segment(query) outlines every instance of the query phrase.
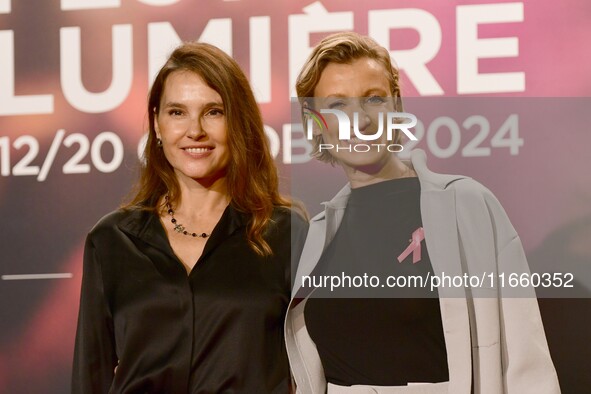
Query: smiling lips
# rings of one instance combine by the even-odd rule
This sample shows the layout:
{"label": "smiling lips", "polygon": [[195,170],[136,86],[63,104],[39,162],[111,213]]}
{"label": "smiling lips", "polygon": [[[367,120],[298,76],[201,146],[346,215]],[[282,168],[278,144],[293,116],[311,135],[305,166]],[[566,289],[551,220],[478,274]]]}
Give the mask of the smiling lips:
{"label": "smiling lips", "polygon": [[212,148],[214,147],[191,147],[189,148],[184,148],[185,151],[190,154],[201,154],[209,152],[214,149]]}
{"label": "smiling lips", "polygon": [[357,137],[353,137],[347,140],[340,140],[340,145],[349,146],[349,145],[366,144],[371,143],[376,141],[368,141],[362,140]]}

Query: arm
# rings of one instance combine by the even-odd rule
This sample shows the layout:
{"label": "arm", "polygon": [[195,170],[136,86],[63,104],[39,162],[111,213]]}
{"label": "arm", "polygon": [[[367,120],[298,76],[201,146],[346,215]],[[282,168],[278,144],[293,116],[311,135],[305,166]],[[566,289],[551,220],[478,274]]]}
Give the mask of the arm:
{"label": "arm", "polygon": [[[552,394],[561,393],[555,369],[549,351],[535,293],[528,297],[524,296],[512,298],[503,297],[502,288],[499,307],[501,327],[501,343],[504,384],[507,394],[520,393]],[[522,265],[524,272],[529,272],[525,255],[519,238],[515,237],[499,253],[498,260],[500,272],[514,272],[515,268],[504,269],[503,267],[509,265]]]}
{"label": "arm", "polygon": [[[505,287],[499,287],[499,305],[500,329],[504,392],[511,394],[533,393],[540,394],[554,394],[561,393],[556,372],[549,351],[534,288],[511,289],[505,282]],[[486,189],[485,198],[492,220],[495,234],[498,273],[513,274],[530,273],[525,253],[521,241],[504,210],[496,198]]]}
{"label": "arm", "polygon": [[84,253],[82,286],[74,355],[74,361],[72,379],[72,394],[81,394],[108,393],[114,377],[114,369],[117,363],[112,317],[105,298],[101,268],[97,250],[89,234],[86,241]]}

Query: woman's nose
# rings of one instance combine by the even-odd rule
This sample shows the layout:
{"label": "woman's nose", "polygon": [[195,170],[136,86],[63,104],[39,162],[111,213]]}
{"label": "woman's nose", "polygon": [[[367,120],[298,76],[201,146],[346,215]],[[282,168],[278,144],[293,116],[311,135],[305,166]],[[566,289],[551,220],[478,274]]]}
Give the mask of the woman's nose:
{"label": "woman's nose", "polygon": [[359,133],[363,133],[367,129],[371,123],[371,119],[365,110],[360,106],[353,114],[353,120],[352,124],[353,130]]}
{"label": "woman's nose", "polygon": [[193,139],[198,139],[201,135],[205,134],[205,131],[203,130],[203,126],[200,118],[196,117],[192,117],[187,127],[186,135],[190,138]]}

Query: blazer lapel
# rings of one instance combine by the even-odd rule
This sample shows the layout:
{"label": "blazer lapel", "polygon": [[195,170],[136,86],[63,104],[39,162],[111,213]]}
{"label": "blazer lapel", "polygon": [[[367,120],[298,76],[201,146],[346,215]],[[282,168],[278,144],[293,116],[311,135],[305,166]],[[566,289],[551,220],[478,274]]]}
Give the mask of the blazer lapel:
{"label": "blazer lapel", "polygon": [[303,248],[296,274],[292,295],[292,298],[297,295],[302,285],[302,277],[310,274],[317,264],[324,250],[330,243],[333,239],[341,223],[351,190],[349,185],[345,185],[332,200],[323,203],[325,211],[312,218],[305,244]]}
{"label": "blazer lapel", "polygon": [[[460,247],[456,217],[455,191],[447,186],[451,183],[465,177],[459,176],[434,174],[426,168],[426,158],[424,152],[417,150],[411,156],[413,166],[418,174],[421,185],[421,213],[426,245],[435,275],[442,279],[444,275],[451,278],[463,276]],[[471,350],[470,319],[465,287],[453,287],[445,283],[445,287],[439,287],[440,306],[447,352],[450,382],[449,392],[456,394],[469,394],[471,390],[472,368]]]}
{"label": "blazer lapel", "polygon": [[297,269],[292,292],[292,298],[299,297],[298,293],[302,286],[302,277],[308,275],[312,272],[320,258],[323,251],[323,246],[326,238],[324,213],[322,213],[322,218],[314,217],[310,224],[305,244],[302,251]]}
{"label": "blazer lapel", "polygon": [[[455,211],[454,190],[442,190],[440,191],[426,191],[421,193],[421,206],[423,226],[425,233],[425,241],[435,276],[441,278],[445,276],[450,278],[463,276]],[[447,284],[439,288],[440,306],[447,352],[450,381],[449,393],[470,393],[471,381],[471,341],[467,298],[464,287],[454,287]]]}

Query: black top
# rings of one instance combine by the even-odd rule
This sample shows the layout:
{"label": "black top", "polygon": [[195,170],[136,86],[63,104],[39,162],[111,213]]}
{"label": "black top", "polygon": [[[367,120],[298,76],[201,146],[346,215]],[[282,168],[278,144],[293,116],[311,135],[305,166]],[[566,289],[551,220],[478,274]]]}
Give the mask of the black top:
{"label": "black top", "polygon": [[[263,259],[248,246],[245,234],[247,216],[228,206],[208,239],[202,255],[189,275],[172,250],[157,214],[138,210],[118,211],[106,216],[96,225],[87,238],[85,249],[81,301],[75,349],[72,392],[83,394],[106,393],[287,393],[289,382],[288,362],[284,345],[283,322],[290,295],[291,216],[289,210],[276,208],[265,238],[275,254]],[[299,217],[294,222],[294,240],[300,244],[307,227]]]}
{"label": "black top", "polygon": [[363,276],[377,276],[380,284],[375,288],[337,288],[317,287],[309,298],[305,307],[305,320],[308,332],[316,344],[328,382],[345,386],[357,384],[395,386],[415,382],[440,382],[449,381],[447,359],[438,294],[420,286],[410,286],[402,288],[390,288],[385,285],[388,276],[405,276],[419,275],[423,277],[433,273],[425,243],[421,241],[421,260],[414,265],[412,253],[401,263],[396,259],[408,246],[413,232],[422,226],[420,207],[420,186],[418,178],[402,178],[353,189],[341,224],[333,240],[325,251],[312,275]]}

